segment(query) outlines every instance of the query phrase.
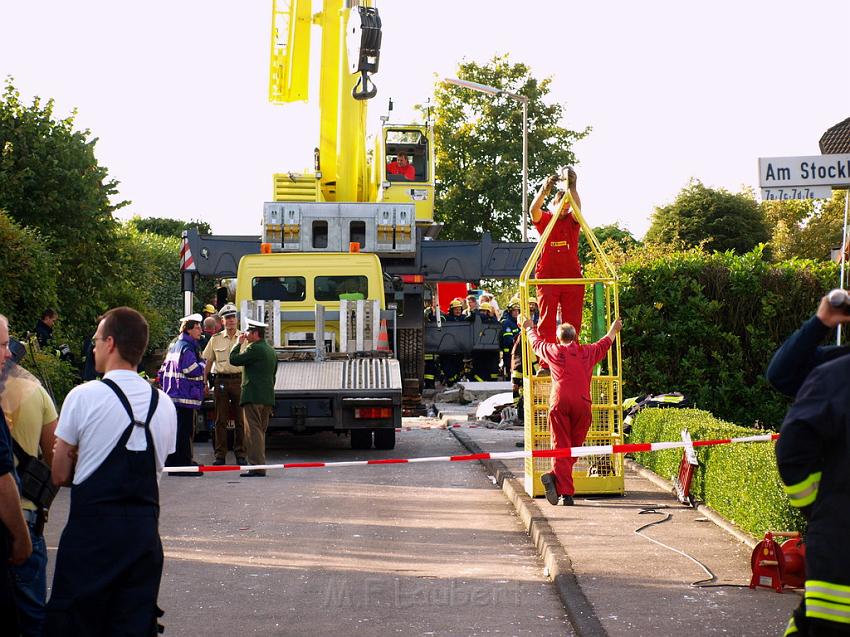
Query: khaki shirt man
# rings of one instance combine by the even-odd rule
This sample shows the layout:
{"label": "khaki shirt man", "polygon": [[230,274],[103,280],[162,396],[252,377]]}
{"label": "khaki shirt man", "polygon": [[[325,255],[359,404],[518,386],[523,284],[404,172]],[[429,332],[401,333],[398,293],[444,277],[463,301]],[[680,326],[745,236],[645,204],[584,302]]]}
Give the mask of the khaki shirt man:
{"label": "khaki shirt man", "polygon": [[[42,385],[24,369],[15,366],[5,372],[4,385],[0,401],[12,432],[12,437],[29,456],[39,457],[39,448],[47,465],[52,463],[56,428],[58,417],[53,401]],[[21,566],[12,567],[13,581],[16,597],[19,601],[19,618],[25,635],[42,634],[45,617],[47,552],[43,531],[47,512],[40,509],[30,500],[21,496],[23,514],[29,529],[33,552],[29,559]]]}
{"label": "khaki shirt man", "polygon": [[203,357],[207,363],[204,370],[204,387],[209,388],[208,379],[209,371],[214,365],[215,377],[214,391],[216,418],[214,435],[215,465],[225,465],[228,446],[227,434],[232,412],[235,425],[233,429],[233,449],[238,465],[247,465],[242,412],[240,406],[242,374],[242,367],[233,365],[229,361],[230,350],[239,342],[236,307],[231,304],[224,305],[220,312],[225,324],[225,329],[212,337],[203,352]]}

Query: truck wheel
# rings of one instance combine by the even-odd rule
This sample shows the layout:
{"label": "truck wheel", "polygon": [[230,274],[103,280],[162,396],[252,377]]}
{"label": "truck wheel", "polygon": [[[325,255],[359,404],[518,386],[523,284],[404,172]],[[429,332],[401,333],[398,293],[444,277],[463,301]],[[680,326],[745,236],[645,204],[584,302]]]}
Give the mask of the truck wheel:
{"label": "truck wheel", "polygon": [[375,448],[381,450],[391,450],[395,448],[395,428],[383,428],[374,430]]}
{"label": "truck wheel", "polygon": [[420,329],[399,329],[398,334],[398,358],[400,363],[402,378],[407,379],[421,379],[424,374],[424,352],[423,331]]}
{"label": "truck wheel", "polygon": [[352,449],[359,450],[366,450],[372,448],[372,431],[367,429],[353,429],[350,431],[351,445]]}

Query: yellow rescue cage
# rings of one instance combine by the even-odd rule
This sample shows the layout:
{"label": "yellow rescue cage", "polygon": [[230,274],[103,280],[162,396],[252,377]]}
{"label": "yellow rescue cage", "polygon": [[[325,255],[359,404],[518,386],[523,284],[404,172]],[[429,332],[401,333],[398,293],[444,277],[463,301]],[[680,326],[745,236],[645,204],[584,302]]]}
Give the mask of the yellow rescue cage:
{"label": "yellow rescue cage", "polygon": [[[552,284],[579,284],[585,286],[583,326],[589,314],[590,330],[583,328],[580,342],[595,341],[602,337],[619,314],[617,277],[616,272],[568,190],[562,200],[520,275],[520,301],[522,317],[530,317],[529,298],[535,295],[537,285]],[[568,203],[598,264],[601,275],[596,277],[561,279],[534,279],[535,266],[563,206]],[[622,444],[622,389],[620,337],[594,370],[591,383],[592,422],[584,446]],[[550,450],[552,446],[548,422],[548,408],[551,377],[534,375],[533,366],[535,357],[527,338],[523,334],[522,345],[523,367],[523,406],[525,418],[525,450]],[[623,456],[605,454],[580,457],[574,467],[573,476],[577,494],[624,494]],[[525,489],[530,496],[541,496],[546,492],[540,479],[543,474],[552,470],[552,458],[527,457],[525,461]]]}

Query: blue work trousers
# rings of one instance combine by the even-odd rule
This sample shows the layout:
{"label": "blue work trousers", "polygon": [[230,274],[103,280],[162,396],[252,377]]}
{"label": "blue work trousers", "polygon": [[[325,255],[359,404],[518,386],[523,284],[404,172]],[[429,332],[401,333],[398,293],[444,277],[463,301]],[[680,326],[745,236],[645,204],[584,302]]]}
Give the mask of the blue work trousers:
{"label": "blue work trousers", "polygon": [[45,617],[46,591],[46,573],[47,557],[45,541],[43,535],[37,535],[35,531],[36,523],[27,521],[33,549],[32,554],[22,565],[9,567],[13,581],[15,601],[17,606],[23,637],[38,637],[42,636]]}

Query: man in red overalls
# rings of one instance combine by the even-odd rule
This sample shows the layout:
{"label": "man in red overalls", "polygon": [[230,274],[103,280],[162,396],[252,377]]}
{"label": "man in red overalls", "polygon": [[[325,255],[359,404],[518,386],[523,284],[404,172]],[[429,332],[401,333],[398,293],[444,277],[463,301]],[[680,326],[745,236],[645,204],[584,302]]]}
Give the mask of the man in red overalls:
{"label": "man in red overalls", "polygon": [[[622,326],[620,318],[614,321],[606,335],[596,343],[584,345],[578,344],[576,330],[571,324],[563,323],[557,329],[558,344],[545,342],[529,318],[522,323],[536,356],[549,364],[552,376],[549,403],[548,422],[554,448],[559,449],[582,446],[592,421],[590,387],[592,370],[605,356]],[[557,505],[562,495],[564,505],[573,505],[574,486],[571,472],[577,459],[570,457],[560,457],[553,460],[553,472],[545,474],[541,477],[549,504]]]}
{"label": "man in red overalls", "polygon": [[[578,245],[580,225],[572,213],[569,203],[566,203],[560,212],[559,217],[542,251],[535,270],[535,279],[582,278],[582,271],[578,256]],[[560,306],[560,321],[572,325],[576,331],[576,335],[580,334],[584,296],[584,285],[553,285],[537,286],[540,311],[538,330],[543,340],[554,343],[558,324],[558,310]],[[546,180],[532,203],[530,211],[532,221],[541,237],[552,218],[552,212],[543,208],[543,203],[558,180],[558,176],[551,176]],[[568,171],[568,187],[575,203],[580,208],[582,203],[576,189],[577,175],[570,167]],[[559,190],[552,203],[552,208],[556,210],[565,194]],[[541,363],[541,369],[547,369],[546,363]]]}

